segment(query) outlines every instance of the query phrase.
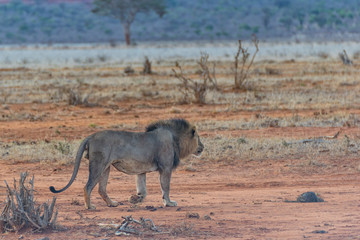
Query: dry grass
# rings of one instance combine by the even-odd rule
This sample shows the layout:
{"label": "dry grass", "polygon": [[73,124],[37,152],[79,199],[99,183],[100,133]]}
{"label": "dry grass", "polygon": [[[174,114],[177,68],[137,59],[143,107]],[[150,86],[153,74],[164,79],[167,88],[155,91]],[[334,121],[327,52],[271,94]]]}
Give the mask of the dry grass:
{"label": "dry grass", "polygon": [[232,137],[221,136],[213,138],[201,138],[205,146],[205,150],[200,159],[194,158],[188,159],[184,161],[185,169],[191,166],[192,169],[196,169],[197,165],[201,165],[204,161],[209,162],[220,163],[226,165],[230,164],[235,165],[238,163],[250,161],[261,161],[267,159],[271,159],[275,161],[278,159],[301,159],[298,163],[303,165],[314,164],[318,159],[340,157],[356,157],[360,149],[360,141],[358,140],[335,139],[320,141],[316,141],[305,143],[300,140],[296,140],[280,138],[250,138],[240,137],[236,138]]}
{"label": "dry grass", "polygon": [[287,117],[271,117],[261,113],[255,114],[249,119],[243,118],[235,120],[228,120],[216,121],[216,119],[212,120],[207,120],[199,122],[197,125],[201,131],[229,130],[242,130],[257,129],[273,127],[360,127],[360,116],[355,114],[338,112],[340,113],[329,113],[325,111],[314,111],[312,116],[302,116],[297,114]]}
{"label": "dry grass", "polygon": [[[216,137],[201,137],[206,149],[200,159],[192,157],[183,160],[183,169],[187,171],[197,171],[198,164],[213,162],[226,164],[232,164],[240,161],[259,161],[266,159],[300,158],[306,162],[310,160],[314,161],[318,158],[326,156],[331,157],[346,157],[357,156],[360,146],[360,140],[346,138],[325,140],[321,142],[316,141],[307,143],[303,143],[299,140],[288,138],[256,138],[238,137],[222,136],[220,135]],[[10,144],[2,144],[0,151],[2,157],[2,161],[11,162],[39,162],[45,164],[53,163],[60,164],[73,164],[80,141],[63,141],[39,142],[36,144],[26,143],[18,144],[14,143]]]}
{"label": "dry grass", "polygon": [[[360,105],[360,72],[355,66],[345,66],[337,59],[333,59],[324,52],[319,60],[300,61],[294,60],[286,61],[264,60],[252,63],[246,74],[247,78],[256,81],[256,90],[234,91],[234,61],[216,61],[216,79],[213,78],[219,91],[207,88],[206,99],[204,94],[198,96],[199,101],[214,105],[214,114],[226,112],[233,114],[244,111],[256,111],[253,116],[244,119],[239,113],[239,120],[203,120],[196,123],[201,131],[244,130],[274,127],[360,127],[359,116],[348,111],[340,112],[343,108],[358,109]],[[142,75],[143,65],[132,64],[134,74],[125,74],[122,65],[98,66],[88,59],[82,66],[63,68],[52,68],[34,69],[30,68],[10,69],[2,72],[0,98],[0,121],[26,120],[33,121],[41,121],[49,117],[46,112],[36,111],[29,112],[12,110],[11,104],[36,103],[55,103],[63,106],[68,104],[69,94],[64,89],[76,90],[82,103],[86,97],[87,102],[102,106],[121,106],[113,113],[118,114],[131,111],[131,107],[122,110],[122,101],[144,101],[159,100],[167,104],[175,105],[169,110],[171,114],[183,114],[182,110],[176,106],[183,95],[179,90],[179,80],[173,75],[172,68],[176,61],[152,62],[151,67],[154,75]],[[258,138],[254,139],[220,136],[215,138],[209,137],[204,138],[204,142],[209,146],[204,153],[206,161],[228,163],[233,161],[258,160],[269,158],[300,157],[311,164],[317,164],[317,156],[343,156],[357,152],[358,142],[348,145],[341,139],[321,143],[299,144],[287,144],[297,139],[274,139]],[[34,144],[26,143],[1,143],[0,154],[3,161],[18,161],[72,163],[79,141],[52,141],[48,143],[39,141]],[[183,71],[182,76],[186,79],[198,79],[200,74],[206,73],[212,78],[213,71],[201,69],[201,63],[194,61],[179,61]],[[291,116],[275,117],[261,112],[286,109],[286,112],[295,112]],[[197,164],[204,160],[185,160],[186,171],[197,171]],[[110,128],[129,129],[137,129],[137,125],[128,126],[118,125]],[[307,115],[296,114],[297,110],[304,113],[306,109]],[[331,110],[338,109],[336,113]]]}
{"label": "dry grass", "polygon": [[[231,68],[232,62],[222,61],[216,61],[216,83],[220,92],[208,91],[206,95],[206,104],[227,104],[229,110],[234,111],[243,109],[260,110],[293,109],[311,109],[359,107],[360,97],[357,93],[360,89],[360,77],[358,68],[347,66],[343,66],[341,62],[329,59],[325,61],[317,62],[301,62],[291,61],[287,62],[269,61],[263,61],[255,62],[249,70],[248,77],[256,82],[256,91],[236,92],[232,91],[234,74]],[[174,63],[169,61],[169,65],[152,65],[153,70],[157,74],[149,75],[142,75],[142,66],[135,68],[135,73],[131,75],[123,74],[124,67],[97,67],[93,65],[86,67],[78,67],[62,69],[22,69],[7,71],[0,81],[2,88],[0,95],[0,101],[7,104],[16,103],[27,103],[68,102],[70,94],[62,89],[71,89],[76,91],[82,100],[87,97],[88,103],[100,105],[116,104],[126,100],[161,99],[175,104],[184,97],[179,90],[179,82],[173,75],[171,70]],[[198,78],[199,67],[198,63],[191,61],[179,62],[183,69],[183,77],[191,79]],[[10,113],[3,111],[1,115]]]}
{"label": "dry grass", "polygon": [[49,163],[66,164],[73,163],[80,141],[68,141],[65,140],[61,141],[54,141],[46,142],[44,141],[28,143],[28,142],[21,143],[17,142],[11,143],[0,143],[1,146],[0,151],[1,161],[12,162],[30,162]]}

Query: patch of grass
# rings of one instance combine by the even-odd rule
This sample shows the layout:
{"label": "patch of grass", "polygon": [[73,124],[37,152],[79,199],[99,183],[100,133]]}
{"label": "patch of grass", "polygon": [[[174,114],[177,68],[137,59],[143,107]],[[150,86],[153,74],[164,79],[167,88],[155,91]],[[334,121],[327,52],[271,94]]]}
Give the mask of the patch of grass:
{"label": "patch of grass", "polygon": [[242,130],[257,129],[273,127],[341,127],[360,127],[360,116],[355,114],[341,113],[342,112],[337,113],[322,115],[324,114],[319,114],[315,111],[313,116],[303,116],[295,115],[287,117],[271,117],[264,115],[255,115],[248,119],[242,119],[222,121],[210,120],[202,121],[198,123],[198,127],[203,131],[216,130]]}
{"label": "patch of grass", "polygon": [[[295,164],[291,165],[301,169],[326,169],[330,164],[323,159],[343,159],[356,158],[360,149],[360,141],[356,139],[346,138],[327,139],[316,141],[305,141],[288,138],[257,138],[239,137],[223,136],[219,135],[215,137],[202,137],[201,139],[205,147],[204,151],[201,158],[191,157],[181,160],[181,170],[192,172],[201,171],[204,164],[214,163],[226,166],[240,166],[250,161],[254,161],[261,162],[268,159],[275,161],[282,159],[297,159]],[[79,139],[75,141],[60,141],[42,142],[0,143],[0,151],[1,161],[16,163],[20,162],[39,162],[45,164],[51,163],[60,164],[73,164],[80,141]],[[350,164],[348,167],[352,169],[357,170],[359,166]]]}
{"label": "patch of grass", "polygon": [[54,143],[54,148],[59,151],[62,155],[69,155],[71,151],[71,146],[69,142],[64,141],[60,142],[62,141]]}
{"label": "patch of grass", "polygon": [[[255,110],[298,110],[309,109],[320,110],[324,108],[358,108],[360,100],[359,92],[360,88],[360,76],[355,68],[344,68],[341,62],[329,59],[320,62],[300,61],[295,64],[291,63],[271,61],[260,61],[253,64],[258,69],[262,69],[260,73],[251,69],[248,74],[248,78],[256,80],[256,91],[233,91],[234,86],[233,82],[234,74],[230,67],[234,63],[230,61],[219,61],[215,59],[216,65],[216,76],[217,86],[220,91],[214,91],[208,89],[205,100],[207,104],[221,104],[226,105],[223,111]],[[123,100],[144,100],[143,92],[138,89],[148,89],[147,92],[156,93],[148,98],[164,100],[168,103],[178,103],[183,97],[183,93],[179,89],[179,82],[171,80],[173,76],[173,61],[164,62],[161,66],[157,66],[156,84],[154,84],[154,76],[139,74],[123,74],[123,67],[97,67],[91,64],[84,70],[78,66],[70,68],[58,69],[46,68],[42,70],[28,68],[23,70],[6,71],[1,80],[0,101],[10,104],[17,103],[46,103],[50,102],[55,103],[82,104],[87,106],[86,101],[90,106],[97,105],[115,104]],[[185,77],[196,79],[200,64],[193,60],[188,61],[180,61]],[[273,70],[281,69],[280,75],[273,75]],[[134,68],[139,69],[141,65],[134,63]],[[270,74],[266,74],[265,69],[270,69]],[[86,82],[81,80],[86,78]],[[13,118],[10,114],[5,114]]]}
{"label": "patch of grass", "polygon": [[1,161],[12,162],[34,162],[47,163],[68,164],[73,163],[75,158],[77,149],[80,144],[80,140],[68,141],[65,140],[61,141],[56,140],[48,142],[43,141],[37,142],[11,143],[0,143],[0,156],[2,156]]}
{"label": "patch of grass", "polygon": [[210,147],[205,147],[204,151],[200,159],[192,158],[191,163],[196,166],[206,159],[206,161],[228,164],[234,163],[240,161],[260,161],[266,159],[302,158],[304,165],[314,165],[321,166],[321,162],[318,162],[317,159],[322,158],[324,155],[334,157],[345,157],[357,156],[357,154],[360,149],[360,142],[356,140],[351,140],[351,144],[348,144],[347,140],[339,139],[332,139],[324,141],[317,141],[305,143],[301,142],[301,140],[296,140],[280,138],[240,138],[245,140],[247,144],[243,144],[243,140],[239,141],[239,138],[235,138],[224,136],[220,136],[213,138],[201,138],[205,146],[212,146]]}

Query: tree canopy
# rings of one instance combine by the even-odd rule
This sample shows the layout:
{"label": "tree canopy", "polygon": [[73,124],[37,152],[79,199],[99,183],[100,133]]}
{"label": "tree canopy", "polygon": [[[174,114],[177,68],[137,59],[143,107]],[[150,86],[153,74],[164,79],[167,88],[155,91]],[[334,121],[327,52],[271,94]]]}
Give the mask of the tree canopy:
{"label": "tree canopy", "polygon": [[110,16],[120,20],[124,28],[125,39],[128,46],[131,42],[130,37],[130,27],[135,19],[136,15],[141,12],[145,13],[148,12],[153,11],[161,17],[166,13],[166,0],[94,0],[94,7],[91,12],[101,15]]}

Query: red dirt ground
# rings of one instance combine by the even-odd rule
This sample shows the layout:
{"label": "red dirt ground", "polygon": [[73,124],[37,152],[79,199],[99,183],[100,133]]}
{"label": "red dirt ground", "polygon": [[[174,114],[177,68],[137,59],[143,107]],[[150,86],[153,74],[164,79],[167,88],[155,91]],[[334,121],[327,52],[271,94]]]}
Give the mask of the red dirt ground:
{"label": "red dirt ground", "polygon": [[[112,167],[107,191],[111,197],[124,204],[114,208],[107,207],[95,189],[92,195],[92,203],[98,207],[93,211],[85,210],[83,206],[83,187],[87,180],[88,171],[86,163],[82,163],[77,179],[67,191],[57,195],[58,222],[61,226],[60,230],[35,233],[27,230],[16,233],[5,233],[0,235],[0,239],[35,239],[46,237],[53,239],[118,239],[113,229],[100,229],[98,223],[122,223],[122,216],[131,216],[135,219],[142,217],[151,219],[162,232],[154,233],[147,231],[141,236],[130,236],[126,238],[163,239],[175,238],[184,239],[343,239],[360,239],[360,195],[359,184],[360,176],[357,170],[359,159],[343,159],[329,156],[324,160],[329,167],[325,169],[318,169],[314,167],[294,167],[299,159],[265,159],[261,161],[234,161],[233,165],[205,162],[193,172],[177,170],[173,175],[170,195],[172,199],[178,202],[178,207],[163,208],[157,172],[148,174],[148,195],[144,203],[134,206],[128,202],[129,197],[136,192],[134,177],[116,171]],[[140,130],[152,120],[176,117],[183,117],[195,122],[216,117],[218,121],[242,118],[250,118],[256,112],[217,113],[214,109],[222,107],[189,105],[177,106],[181,113],[175,113],[168,107],[135,107],[125,104],[120,107],[133,109],[117,114],[112,109],[71,107],[64,105],[42,104],[37,106],[37,111],[47,114],[41,121],[24,120],[1,122],[0,127],[2,141],[24,141],[62,139],[78,139],[100,130],[92,128],[91,124],[107,127],[120,123],[133,125],[137,122],[135,130]],[[35,198],[40,203],[52,198],[53,194],[48,189],[51,184],[60,189],[67,183],[74,167],[35,163],[20,163],[14,164],[0,161],[0,205],[6,197],[6,190],[3,181],[12,182],[13,178],[18,179],[20,172],[27,171],[35,176]],[[267,128],[256,130],[202,132],[200,136],[210,136],[221,134],[232,136],[265,137],[271,136],[282,137],[293,137],[297,139],[332,135],[338,131],[349,136],[360,136],[359,129],[350,127],[336,128],[297,128]],[[306,191],[313,191],[320,194],[325,201],[318,203],[301,203],[288,202],[284,200],[296,200],[297,196]],[[30,105],[9,105],[13,111],[31,112],[34,108]],[[278,111],[265,113],[270,116],[291,116],[292,112]],[[188,218],[192,213],[197,213],[200,218]],[[147,206],[156,207],[155,211],[147,210]],[[297,113],[302,115],[313,114],[305,111]],[[359,113],[360,110],[341,110]],[[54,130],[62,125],[60,133]]]}

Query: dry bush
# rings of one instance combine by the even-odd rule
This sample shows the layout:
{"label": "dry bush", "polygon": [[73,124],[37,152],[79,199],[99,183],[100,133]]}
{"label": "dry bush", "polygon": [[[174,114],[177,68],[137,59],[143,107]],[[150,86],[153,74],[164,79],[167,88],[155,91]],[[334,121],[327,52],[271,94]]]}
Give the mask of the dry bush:
{"label": "dry bush", "polygon": [[124,73],[128,75],[135,74],[135,70],[130,66],[127,66],[126,68],[125,66]]}
{"label": "dry bush", "polygon": [[89,106],[93,105],[89,103],[88,100],[91,94],[92,94],[91,90],[90,92],[86,94],[83,92],[85,87],[85,89],[87,89],[88,85],[83,83],[83,81],[78,81],[78,84],[75,89],[68,88],[68,101],[69,105],[75,105],[73,106],[80,105]]}
{"label": "dry bush", "polygon": [[143,66],[144,64],[143,74],[152,74],[151,63],[148,58],[149,57],[145,57],[145,60]]}
{"label": "dry bush", "polygon": [[97,56],[98,60],[101,62],[105,62],[109,60],[109,57],[108,56],[104,54],[101,54]]}
{"label": "dry bush", "polygon": [[90,104],[88,100],[92,93],[91,88],[89,92],[89,89],[88,91],[89,85],[85,83],[81,80],[77,79],[77,83],[76,85],[71,87],[63,86],[58,86],[57,91],[54,95],[55,96],[51,96],[51,99],[57,100],[63,98],[63,96],[66,96],[68,104],[71,105],[75,106],[82,105],[88,107],[95,106],[96,104],[91,103]]}
{"label": "dry bush", "polygon": [[20,174],[19,187],[17,188],[16,180],[14,178],[14,189],[10,188],[6,181],[5,182],[7,189],[7,199],[4,208],[0,217],[0,232],[15,231],[17,232],[22,229],[28,227],[32,228],[36,231],[41,231],[45,229],[56,227],[56,223],[58,211],[54,211],[56,199],[54,196],[50,206],[48,201],[40,205],[35,202],[33,193],[34,191],[34,176],[29,180],[27,185],[24,183],[29,173],[25,172]]}
{"label": "dry bush", "polygon": [[324,59],[328,59],[329,58],[329,54],[325,52],[318,52],[317,55],[319,58]]}
{"label": "dry bush", "polygon": [[7,90],[0,89],[0,95],[2,99],[0,102],[3,104],[7,103],[8,99],[11,95],[11,91]]}
{"label": "dry bush", "polygon": [[217,83],[215,69],[215,64],[214,62],[212,74],[208,66],[208,61],[209,55],[206,53],[201,53],[200,60],[197,62],[201,69],[200,72],[200,76],[201,80],[197,81],[190,78],[186,77],[181,67],[177,61],[175,66],[179,69],[179,73],[174,69],[171,70],[174,72],[176,78],[180,80],[182,84],[179,90],[180,90],[183,95],[183,101],[187,103],[191,102],[191,94],[195,99],[195,103],[203,104],[207,101],[205,100],[208,89],[217,89]]}
{"label": "dry bush", "polygon": [[342,61],[344,65],[351,65],[353,64],[349,57],[348,56],[345,50],[343,50],[343,53],[339,53],[339,56]]}
{"label": "dry bush", "polygon": [[357,59],[356,60],[360,59],[360,51],[359,50],[357,51],[353,54],[353,59]]}
{"label": "dry bush", "polygon": [[265,74],[268,75],[280,75],[281,73],[281,71],[280,70],[266,67],[265,70]]}
{"label": "dry bush", "polygon": [[[234,68],[234,79],[235,89],[240,89],[247,90],[248,78],[250,68],[252,65],[254,61],[256,55],[259,50],[258,45],[259,41],[256,36],[257,35],[253,35],[252,40],[253,43],[256,49],[255,53],[252,56],[251,60],[249,62],[250,56],[250,52],[249,54],[248,49],[243,47],[242,44],[241,40],[239,40],[239,44],[237,54],[235,55]],[[239,60],[240,54],[241,56],[241,60]]]}

